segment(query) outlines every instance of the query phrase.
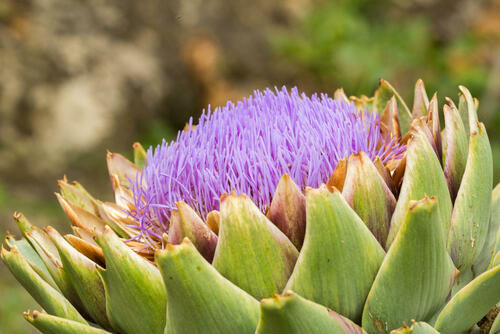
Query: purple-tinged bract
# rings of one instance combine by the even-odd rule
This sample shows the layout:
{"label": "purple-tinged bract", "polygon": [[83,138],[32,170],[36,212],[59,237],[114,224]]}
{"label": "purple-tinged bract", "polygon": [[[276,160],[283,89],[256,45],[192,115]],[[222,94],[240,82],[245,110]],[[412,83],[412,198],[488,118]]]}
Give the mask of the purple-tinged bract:
{"label": "purple-tinged bract", "polygon": [[164,142],[155,148],[148,148],[147,163],[134,185],[135,210],[130,213],[140,224],[141,235],[146,238],[153,235],[157,237],[168,230],[168,222],[176,201],[184,200],[203,217],[212,210],[218,209],[221,194],[230,192],[245,193],[263,210],[269,205],[274,191],[282,175],[286,173],[303,189],[307,186],[316,187],[328,180],[339,160],[359,151],[364,151],[373,159],[378,156],[387,161],[402,154],[404,147],[397,144],[395,138],[383,138],[380,132],[380,121],[377,115],[370,113],[359,113],[353,105],[333,99],[324,94],[309,97],[294,88],[289,92],[284,88],[275,90],[255,91],[253,95],[235,104],[230,102],[224,107],[206,111],[201,116],[198,124],[194,127],[191,119],[187,130],[179,132],[176,140],[170,143]]}

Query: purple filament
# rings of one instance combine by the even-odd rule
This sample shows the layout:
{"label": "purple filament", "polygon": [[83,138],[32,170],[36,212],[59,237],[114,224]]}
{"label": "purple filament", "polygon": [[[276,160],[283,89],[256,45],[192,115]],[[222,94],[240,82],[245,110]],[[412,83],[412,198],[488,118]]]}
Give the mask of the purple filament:
{"label": "purple filament", "polygon": [[133,184],[135,210],[129,213],[139,224],[141,236],[147,240],[158,237],[167,232],[171,211],[176,209],[175,201],[185,201],[204,218],[212,210],[218,210],[220,195],[233,191],[247,194],[262,211],[270,204],[273,194],[282,175],[287,173],[300,188],[317,187],[328,180],[339,160],[362,150],[373,160],[378,155],[384,162],[401,157],[405,147],[397,143],[397,138],[383,138],[380,131],[380,120],[377,114],[357,111],[353,104],[335,100],[324,94],[308,96],[294,88],[290,92],[284,87],[280,89],[259,91],[237,103],[228,102],[225,107],[204,111],[195,128],[191,117],[186,131],[179,131],[176,140],[168,143],[164,140],[162,144],[148,149],[146,165]]}

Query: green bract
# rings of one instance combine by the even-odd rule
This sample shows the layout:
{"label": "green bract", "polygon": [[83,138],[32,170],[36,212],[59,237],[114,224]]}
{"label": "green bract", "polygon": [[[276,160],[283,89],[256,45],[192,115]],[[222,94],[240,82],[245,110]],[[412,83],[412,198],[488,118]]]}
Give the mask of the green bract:
{"label": "green bract", "polygon": [[[485,126],[477,118],[478,103],[465,87],[460,87],[458,109],[450,98],[443,108],[445,128],[441,127],[436,94],[430,101],[421,80],[416,83],[413,109],[409,108],[390,84],[383,80],[373,98],[349,98],[339,89],[335,94],[336,99],[354,103],[358,110],[367,110],[380,115],[382,133],[407,146],[404,156],[385,163],[362,152],[341,159],[330,179],[318,188],[300,189],[288,175],[283,175],[271,202],[263,213],[246,194],[222,194],[219,211],[211,211],[204,221],[186,202],[179,202],[172,212],[168,234],[163,234],[163,249],[151,249],[132,227],[135,223],[127,213],[133,204],[131,182],[146,163],[146,153],[140,144],[134,144],[134,163],[112,152],[108,154],[108,165],[116,201],[109,203],[96,200],[78,183],[59,182],[61,193],[56,196],[72,224],[74,235],[62,236],[50,226],[43,230],[30,224],[22,214],[13,215],[24,237],[16,241],[11,235],[6,238],[1,253],[2,260],[44,310],[25,314],[26,319],[43,333],[102,333],[147,334],[246,333],[251,334],[294,333],[429,333],[460,334],[472,329],[492,333],[500,332],[500,320],[492,318],[500,299],[500,185],[492,190],[492,154]],[[488,322],[480,321],[489,313]]]}

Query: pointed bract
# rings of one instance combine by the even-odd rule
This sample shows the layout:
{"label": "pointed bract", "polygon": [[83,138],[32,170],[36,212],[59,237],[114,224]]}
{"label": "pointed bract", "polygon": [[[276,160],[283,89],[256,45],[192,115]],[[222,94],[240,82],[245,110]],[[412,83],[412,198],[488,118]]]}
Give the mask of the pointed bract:
{"label": "pointed bract", "polygon": [[162,334],[166,323],[166,292],[160,272],[155,266],[133,251],[108,228],[97,239],[103,250],[106,261],[106,269],[100,269],[99,272],[105,287],[106,311],[111,324],[116,331],[127,334],[141,333]]}
{"label": "pointed bract", "polygon": [[51,286],[36,273],[30,265],[27,259],[22,256],[17,247],[13,246],[9,251],[2,246],[1,253],[1,258],[14,276],[40,305],[49,313],[76,321],[81,323],[86,324],[85,320],[68,300],[58,291]]}
{"label": "pointed bract", "polygon": [[452,334],[465,332],[481,319],[499,300],[500,294],[500,265],[484,273],[476,278],[456,294],[451,299],[440,313],[438,318],[435,324],[435,328],[442,334]]}
{"label": "pointed bract", "polygon": [[284,174],[279,183],[275,192],[269,209],[268,216],[271,221],[286,235],[298,250],[301,250],[305,232],[305,222],[306,218],[305,211],[305,197],[299,188],[287,174]]}
{"label": "pointed bract", "polygon": [[106,316],[106,305],[105,300],[104,287],[97,270],[98,265],[80,253],[69,244],[55,229],[49,227],[45,229],[56,246],[59,252],[64,271],[67,275],[80,300],[86,313],[90,315],[95,322],[108,329],[111,328],[109,321]]}
{"label": "pointed bract", "polygon": [[437,198],[425,198],[420,201],[412,201],[409,207],[408,213],[397,235],[382,264],[367,298],[363,313],[362,326],[368,333],[388,333],[413,319],[417,321],[426,321],[444,304],[452,286],[455,274],[455,269],[446,249],[445,239],[442,230],[442,225]]}
{"label": "pointed bract", "polygon": [[468,135],[465,131],[464,125],[460,117],[458,110],[454,105],[451,100],[448,100],[451,106],[445,105],[443,110],[446,129],[445,134],[445,139],[446,145],[444,171],[446,177],[452,200],[454,201],[458,192],[467,161],[468,143]]}
{"label": "pointed bract", "polygon": [[385,247],[387,236],[389,232],[390,222],[396,203],[394,196],[378,172],[376,168],[369,158],[364,152],[359,152],[358,154],[352,155],[349,159],[346,178],[343,189],[342,194],[348,203],[359,216],[378,240],[382,247]]}
{"label": "pointed bract", "polygon": [[112,334],[106,331],[89,325],[59,317],[50,315],[42,312],[34,311],[33,310],[33,314],[27,313],[24,314],[25,319],[37,329],[44,334]]}
{"label": "pointed bract", "polygon": [[203,221],[192,208],[184,202],[176,202],[177,210],[172,211],[172,212],[168,234],[168,242],[175,244],[180,244],[185,237],[190,239],[201,254],[210,262],[212,261],[217,243],[217,236]]}
{"label": "pointed bract", "polygon": [[290,291],[284,294],[261,300],[261,309],[260,320],[255,334],[273,334],[277,333],[298,334],[306,333],[311,334],[361,334],[365,333],[360,327],[348,319],[336,313],[321,305],[309,301]]}
{"label": "pointed bract", "polygon": [[331,194],[324,186],[319,189],[309,189],[306,193],[306,209],[307,219],[305,241],[296,265],[285,290],[291,290],[310,300],[328,307],[340,314],[355,321],[360,321],[363,305],[385,253],[380,245],[366,226],[345,201],[340,192],[336,190]]}
{"label": "pointed bract", "polygon": [[232,282],[258,299],[269,297],[282,291],[292,271],[298,256],[298,251],[283,233],[273,224],[267,218],[246,195],[232,195],[223,196],[221,200],[219,240],[213,262],[215,269]]}
{"label": "pointed bract", "polygon": [[406,157],[406,166],[402,185],[398,200],[391,221],[391,225],[387,243],[389,246],[395,238],[400,228],[404,221],[412,200],[418,200],[426,196],[435,196],[438,202],[440,219],[443,234],[448,233],[449,225],[452,209],[452,205],[448,187],[439,162],[434,151],[425,137],[420,132],[415,132],[407,147]]}
{"label": "pointed bract", "polygon": [[156,252],[156,260],[162,275],[168,297],[167,312],[167,325],[164,333],[173,334],[237,333],[246,334],[253,334],[257,325],[259,314],[259,304],[254,298],[233,284],[216,271],[198,252],[189,239],[185,239],[180,245],[167,245],[166,250]]}
{"label": "pointed bract", "polygon": [[414,91],[414,98],[412,112],[412,119],[420,118],[427,115],[429,104],[429,100],[425,88],[423,81],[420,79],[418,79]]}

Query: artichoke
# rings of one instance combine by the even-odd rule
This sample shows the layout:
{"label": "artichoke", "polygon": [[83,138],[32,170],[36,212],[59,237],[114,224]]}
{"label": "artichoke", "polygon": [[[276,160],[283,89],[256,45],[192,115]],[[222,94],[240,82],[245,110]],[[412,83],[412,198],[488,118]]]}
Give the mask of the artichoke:
{"label": "artichoke", "polygon": [[500,187],[492,188],[492,153],[484,125],[477,120],[478,101],[461,85],[458,108],[450,98],[443,107],[444,126],[442,130],[436,93],[430,101],[421,80],[416,83],[412,110],[390,84],[382,79],[373,97],[347,97],[340,88],[331,99],[326,95],[307,96],[293,89],[257,91],[245,100],[204,112],[196,126],[191,120],[175,141],[145,151],[139,143],[134,144],[134,162],[111,152],[106,157],[116,202],[101,202],[90,195],[81,184],[60,179],[57,199],[71,223],[74,234],[63,236],[51,227],[39,229],[18,212],[13,216],[24,238],[19,240],[8,234],[1,251],[2,261],[44,310],[25,313],[25,318],[43,333],[176,333],[433,333],[500,332],[500,318],[495,319],[500,299]]}

